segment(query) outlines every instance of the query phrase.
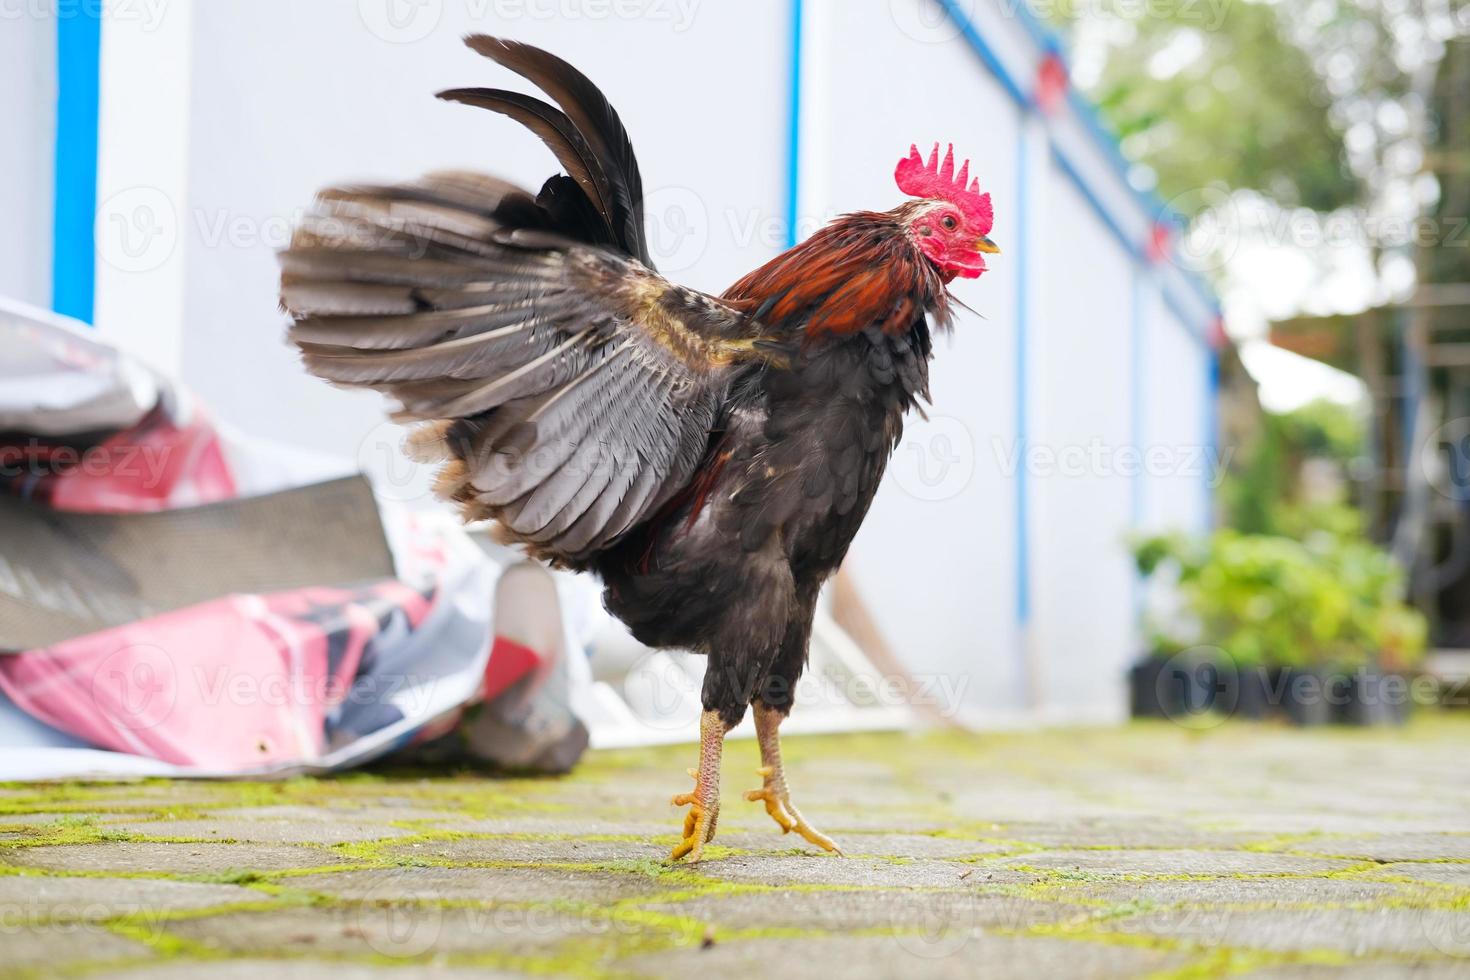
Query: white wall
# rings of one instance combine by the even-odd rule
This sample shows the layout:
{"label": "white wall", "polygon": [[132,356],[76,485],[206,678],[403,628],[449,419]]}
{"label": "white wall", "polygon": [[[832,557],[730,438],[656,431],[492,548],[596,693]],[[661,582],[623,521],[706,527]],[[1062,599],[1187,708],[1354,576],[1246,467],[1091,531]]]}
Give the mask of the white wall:
{"label": "white wall", "polygon": [[25,16],[0,16],[0,219],[0,294],[45,308],[51,304],[51,277],[52,201],[56,92],[56,32],[54,18]]}
{"label": "white wall", "polygon": [[[997,255],[985,277],[953,286],[965,305],[950,336],[937,338],[929,422],[911,420],[849,565],[888,640],[915,673],[947,678],[969,717],[996,723],[1033,707],[1052,719],[1087,720],[1121,715],[1123,671],[1135,652],[1135,582],[1123,542],[1137,511],[1144,526],[1198,528],[1204,523],[1203,476],[1185,467],[1187,453],[1203,444],[1206,354],[1159,292],[1181,282],[1167,265],[1142,273],[1138,355],[1133,350],[1136,263],[1052,160],[1039,116],[1026,119],[1030,309],[1025,387],[1017,373],[1022,113],[961,36],[936,17],[933,0],[807,0],[803,50],[800,234],[845,210],[889,208],[900,201],[892,169],[911,143],[953,142],[995,201]],[[414,5],[374,0],[173,0],[162,23],[105,26],[99,206],[138,186],[173,244],[141,268],[125,253],[98,254],[99,328],[179,372],[219,417],[257,435],[357,460],[379,476],[402,467],[376,395],[338,391],[306,376],[282,341],[275,254],[316,189],[337,181],[408,178],[430,169],[471,166],[537,187],[556,164],[535,139],[507,119],[432,99],[434,90],[462,85],[527,86],[460,45],[463,32],[501,33],[544,45],[586,70],[620,108],[643,162],[655,256],[670,277],[716,292],[785,246],[790,0],[645,4],[646,16],[620,20],[607,5],[605,16],[540,18],[547,4],[514,0],[445,0]],[[44,303],[48,297],[54,36],[37,22],[0,33],[0,206],[19,220],[0,222],[0,292]],[[1021,79],[1033,70],[1038,50],[1001,3],[967,1],[1003,63]],[[1051,129],[1078,167],[1095,169],[1109,207],[1137,207],[1073,121]],[[1018,466],[1029,466],[1031,621],[1024,635],[1017,618]],[[1119,450],[1164,447],[1176,470],[1134,478],[1117,464]],[[1030,456],[1016,458],[1017,401],[1025,391]],[[398,497],[422,494],[423,479],[410,474]],[[1148,224],[1142,212],[1126,215],[1129,236]]]}
{"label": "white wall", "polygon": [[1201,341],[1170,311],[1152,282],[1145,291],[1143,439],[1145,447],[1156,455],[1144,488],[1142,523],[1144,530],[1195,533],[1206,527],[1206,480],[1213,475],[1216,462],[1206,429],[1207,363]]}
{"label": "white wall", "polygon": [[[357,0],[231,0],[197,5],[195,14],[188,206],[184,234],[188,270],[183,376],[223,418],[260,435],[351,457],[381,423],[380,399],[373,394],[341,392],[306,376],[281,341],[275,250],[316,190],[335,181],[408,179],[429,170],[460,167],[487,170],[535,189],[558,165],[541,143],[515,122],[469,107],[439,102],[432,93],[452,86],[485,85],[529,90],[529,84],[465,48],[459,38],[469,32],[500,33],[547,47],[578,66],[601,86],[625,119],[643,167],[654,244],[664,243],[663,268],[686,283],[719,290],[779,249],[780,238],[749,236],[752,220],[779,213],[783,193],[786,3],[698,4],[692,22],[682,23],[675,4],[647,8],[676,18],[558,20],[495,16],[495,10],[542,9],[542,5],[455,2],[395,8],[441,15],[391,28]],[[692,234],[677,239],[686,219]]]}
{"label": "white wall", "polygon": [[1132,572],[1124,546],[1131,518],[1131,478],[1118,467],[1118,450],[1131,442],[1131,261],[1059,168],[1042,169],[1043,201],[1033,225],[1040,232],[1034,257],[1038,299],[1036,314],[1037,409],[1031,434],[1036,542],[1034,564],[1036,639],[1044,666],[1039,685],[1044,709],[1055,718],[1083,720],[1122,704],[1122,674],[1132,656]]}
{"label": "white wall", "polygon": [[[1014,255],[1001,254],[978,280],[953,283],[954,294],[981,315],[958,311],[952,335],[936,337],[929,422],[911,417],[875,504],[851,551],[850,570],[890,643],[915,673],[944,674],[962,691],[968,711],[993,713],[1015,710],[1023,689],[1015,624],[1015,515],[1013,483],[1004,470],[1004,454],[1015,438],[1014,378],[1017,281]],[[997,218],[992,236],[1003,250],[1015,246],[1017,112],[964,45],[951,39],[940,43],[899,30],[887,4],[812,4],[807,28],[813,81],[803,105],[803,143],[811,150],[802,169],[804,215],[817,217],[858,209],[887,210],[905,199],[894,183],[893,168],[914,142],[926,153],[935,141],[952,142],[992,197]],[[896,70],[922,64],[923,71]]]}

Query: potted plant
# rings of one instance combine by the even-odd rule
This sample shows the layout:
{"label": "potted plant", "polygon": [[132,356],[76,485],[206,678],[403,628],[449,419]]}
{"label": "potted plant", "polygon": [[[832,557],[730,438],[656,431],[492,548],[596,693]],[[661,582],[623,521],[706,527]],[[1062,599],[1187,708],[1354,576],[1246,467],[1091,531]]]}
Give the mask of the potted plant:
{"label": "potted plant", "polygon": [[1302,541],[1278,535],[1249,535],[1223,529],[1204,543],[1163,536],[1134,542],[1135,561],[1146,577],[1170,567],[1179,607],[1166,630],[1151,618],[1152,655],[1134,668],[1134,702],[1139,713],[1169,716],[1211,709],[1240,718],[1264,718],[1278,709],[1297,725],[1316,725],[1333,721],[1366,724],[1400,720],[1407,707],[1407,683],[1400,674],[1422,655],[1425,633],[1424,619],[1399,600],[1403,577],[1391,558],[1379,548],[1351,535],[1314,534]]}

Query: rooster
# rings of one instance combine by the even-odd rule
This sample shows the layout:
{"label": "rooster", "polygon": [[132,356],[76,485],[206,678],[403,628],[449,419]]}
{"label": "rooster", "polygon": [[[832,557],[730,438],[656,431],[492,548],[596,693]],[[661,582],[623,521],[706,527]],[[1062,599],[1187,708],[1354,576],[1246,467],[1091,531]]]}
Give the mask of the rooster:
{"label": "rooster", "polygon": [[896,167],[897,187],[912,199],[890,211],[848,213],[715,296],[678,286],[657,274],[646,244],[639,165],[618,114],[587,77],[549,52],[514,41],[471,35],[467,46],[533,83],[557,105],[518,92],[485,88],[448,89],[439,98],[508,115],[544,141],[564,169],[534,193],[477,172],[440,172],[408,184],[342,186],[323,191],[282,255],[281,298],[307,369],[334,384],[380,390],[396,401],[396,419],[415,422],[406,450],[420,460],[442,463],[435,492],[459,505],[467,521],[494,520],[500,537],[555,565],[601,576],[606,606],[647,646],[688,649],[707,656],[695,787],[673,801],[690,807],[671,859],[696,861],[717,830],[722,739],[753,708],[763,785],[745,794],[782,826],[827,851],[841,851],[793,805],[777,738],[806,661],[819,587],[839,566],[869,507],[908,410],[928,398],[929,324],[949,326],[949,282],[985,272],[993,217],[989,196],[936,145],[926,162],[914,146]]}

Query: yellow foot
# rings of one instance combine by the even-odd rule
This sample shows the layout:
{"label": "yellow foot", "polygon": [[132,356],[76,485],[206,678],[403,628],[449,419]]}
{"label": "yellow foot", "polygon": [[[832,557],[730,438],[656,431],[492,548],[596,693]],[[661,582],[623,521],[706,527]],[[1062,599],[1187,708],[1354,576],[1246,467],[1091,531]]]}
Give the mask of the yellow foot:
{"label": "yellow foot", "polygon": [[696,786],[693,792],[673,796],[672,804],[676,806],[690,805],[690,809],[685,815],[682,840],[671,852],[670,861],[677,861],[687,855],[691,864],[701,861],[703,845],[714,838],[719,808],[718,789],[711,794],[699,779],[697,771],[691,768],[688,773],[696,779]]}
{"label": "yellow foot", "polygon": [[752,802],[760,801],[764,803],[766,811],[782,829],[784,834],[794,830],[809,842],[827,851],[842,855],[839,845],[809,824],[791,802],[780,773],[773,766],[765,766],[755,770],[763,779],[763,787],[745,792],[745,799]]}

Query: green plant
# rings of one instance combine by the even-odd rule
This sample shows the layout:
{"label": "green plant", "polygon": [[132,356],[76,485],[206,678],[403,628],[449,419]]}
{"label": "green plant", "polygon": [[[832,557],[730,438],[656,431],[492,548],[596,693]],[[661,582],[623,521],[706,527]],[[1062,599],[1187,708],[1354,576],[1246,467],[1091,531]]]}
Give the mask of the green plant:
{"label": "green plant", "polygon": [[1245,534],[1224,529],[1207,540],[1158,535],[1134,541],[1133,552],[1141,574],[1149,577],[1171,568],[1184,614],[1166,626],[1151,620],[1147,631],[1157,651],[1168,652],[1199,643],[1220,647],[1239,666],[1355,668],[1377,662],[1397,670],[1411,664],[1423,653],[1425,630],[1424,618],[1401,602],[1402,574],[1387,553],[1360,538],[1320,535],[1305,542],[1278,535]]}

